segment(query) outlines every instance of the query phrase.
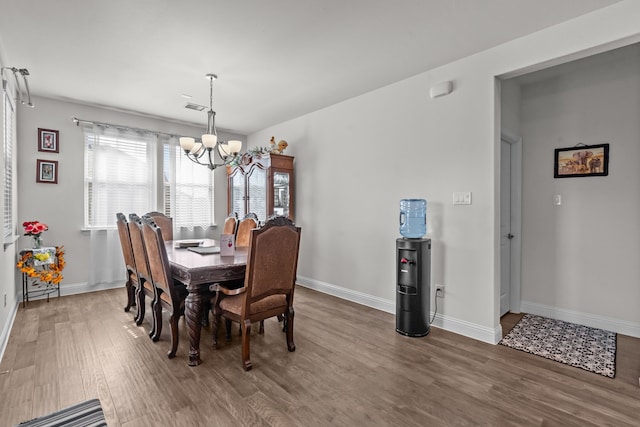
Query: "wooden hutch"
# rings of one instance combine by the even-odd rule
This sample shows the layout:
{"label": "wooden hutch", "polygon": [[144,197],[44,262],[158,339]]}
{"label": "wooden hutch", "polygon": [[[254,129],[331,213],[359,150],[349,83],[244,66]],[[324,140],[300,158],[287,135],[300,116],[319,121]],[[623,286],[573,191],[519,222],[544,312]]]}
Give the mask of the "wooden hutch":
{"label": "wooden hutch", "polygon": [[293,165],[294,157],[280,154],[257,154],[245,153],[237,166],[227,166],[228,186],[228,213],[235,212],[241,220],[247,213],[252,212],[258,216],[259,221],[263,222],[273,214],[282,215],[294,219],[294,170]]}

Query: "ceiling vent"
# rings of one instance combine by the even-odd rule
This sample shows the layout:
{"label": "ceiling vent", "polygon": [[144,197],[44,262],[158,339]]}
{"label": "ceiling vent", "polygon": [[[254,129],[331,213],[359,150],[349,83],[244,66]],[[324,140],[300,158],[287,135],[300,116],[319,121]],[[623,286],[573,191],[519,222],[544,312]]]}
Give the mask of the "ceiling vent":
{"label": "ceiling vent", "polygon": [[191,103],[186,103],[185,106],[186,109],[189,109],[199,111],[203,111],[208,107],[197,104]]}

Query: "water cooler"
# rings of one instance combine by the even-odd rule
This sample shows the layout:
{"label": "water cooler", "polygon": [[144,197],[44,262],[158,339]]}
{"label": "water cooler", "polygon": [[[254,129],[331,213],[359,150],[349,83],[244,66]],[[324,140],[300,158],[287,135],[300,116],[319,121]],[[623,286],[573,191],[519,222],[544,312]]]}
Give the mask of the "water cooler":
{"label": "water cooler", "polygon": [[403,237],[396,240],[396,266],[397,270],[396,287],[396,331],[401,334],[413,337],[425,336],[429,333],[430,295],[430,281],[431,239],[422,238],[426,233],[426,201],[422,199],[403,199],[400,204],[400,231]]}

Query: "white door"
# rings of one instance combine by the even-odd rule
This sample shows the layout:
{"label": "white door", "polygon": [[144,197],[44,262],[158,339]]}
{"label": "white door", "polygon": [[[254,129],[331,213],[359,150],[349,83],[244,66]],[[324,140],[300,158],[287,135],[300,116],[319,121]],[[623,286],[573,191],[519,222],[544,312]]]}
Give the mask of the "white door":
{"label": "white door", "polygon": [[511,174],[511,144],[502,139],[501,142],[501,180],[500,191],[500,243],[501,247],[500,260],[501,271],[500,272],[501,281],[500,286],[500,316],[502,316],[510,310],[511,286],[511,244],[513,236],[511,232],[511,187],[512,183]]}

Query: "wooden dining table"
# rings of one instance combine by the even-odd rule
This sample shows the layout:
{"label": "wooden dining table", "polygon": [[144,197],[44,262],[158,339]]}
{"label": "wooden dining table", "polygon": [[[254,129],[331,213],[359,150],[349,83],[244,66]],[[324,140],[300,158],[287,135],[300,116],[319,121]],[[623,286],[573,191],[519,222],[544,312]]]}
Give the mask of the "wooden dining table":
{"label": "wooden dining table", "polygon": [[[203,314],[203,298],[210,298],[209,286],[214,283],[219,283],[244,278],[247,259],[248,248],[244,247],[235,248],[234,256],[222,256],[218,253],[201,255],[186,248],[176,248],[176,241],[167,241],[165,244],[173,278],[185,284],[188,292],[185,303],[185,317],[190,343],[188,362],[189,366],[196,366],[201,363],[200,354],[200,342]],[[201,246],[217,246],[219,242],[209,239],[198,239],[202,241]]]}

